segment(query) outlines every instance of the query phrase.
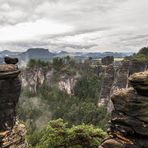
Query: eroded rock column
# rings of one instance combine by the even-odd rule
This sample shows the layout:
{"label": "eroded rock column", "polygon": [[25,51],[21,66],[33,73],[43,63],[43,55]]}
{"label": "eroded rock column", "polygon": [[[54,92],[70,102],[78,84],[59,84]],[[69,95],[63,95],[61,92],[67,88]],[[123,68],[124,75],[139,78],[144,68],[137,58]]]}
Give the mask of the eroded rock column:
{"label": "eroded rock column", "polygon": [[18,76],[20,72],[16,65],[12,64],[2,64],[4,65],[0,65],[0,147],[5,148],[26,148],[27,146],[25,140],[25,135],[26,133],[25,126],[18,121],[16,115],[16,105],[17,105],[21,90],[21,82]]}
{"label": "eroded rock column", "polygon": [[133,74],[129,79],[129,81],[133,87],[131,88],[126,89],[122,89],[115,91],[111,99],[114,105],[114,109],[112,113],[110,130],[109,128],[109,131],[108,129],[109,137],[103,141],[101,146],[98,148],[148,148],[148,71],[144,71],[146,72],[137,73]]}

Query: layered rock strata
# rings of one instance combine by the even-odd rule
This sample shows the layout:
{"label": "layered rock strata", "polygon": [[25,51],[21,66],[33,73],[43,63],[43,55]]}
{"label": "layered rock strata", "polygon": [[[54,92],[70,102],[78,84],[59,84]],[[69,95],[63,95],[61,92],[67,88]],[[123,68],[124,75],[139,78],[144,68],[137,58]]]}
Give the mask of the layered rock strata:
{"label": "layered rock strata", "polygon": [[108,130],[109,136],[106,140],[104,140],[102,144],[99,148],[147,148],[148,146],[148,71],[144,71],[146,72],[137,73],[133,74],[129,79],[130,84],[134,87],[132,88],[116,90],[113,94],[111,98],[112,101],[114,105],[114,109],[112,112],[110,129]]}
{"label": "layered rock strata", "polygon": [[5,148],[25,148],[27,147],[25,141],[25,135],[26,131],[24,125],[20,123],[17,121],[16,110],[16,105],[17,105],[21,90],[21,82],[18,76],[20,72],[16,65],[12,64],[3,64],[5,65],[0,65],[0,147]]}
{"label": "layered rock strata", "polygon": [[[114,66],[113,64],[112,68],[114,69],[114,74],[113,72],[109,72],[109,78],[104,77],[102,84],[102,86],[106,86],[102,88],[100,97],[98,102],[99,106],[103,106],[107,108],[109,112],[113,109],[112,104],[110,98],[110,97],[113,93],[115,90],[123,88],[127,88],[131,86],[130,85],[128,81],[128,77],[133,74],[137,72],[141,72],[146,70],[148,67],[148,62],[136,61],[123,61],[121,65],[117,66]],[[104,74],[102,75],[108,75],[108,71],[104,70]],[[105,67],[104,69],[106,69]]]}

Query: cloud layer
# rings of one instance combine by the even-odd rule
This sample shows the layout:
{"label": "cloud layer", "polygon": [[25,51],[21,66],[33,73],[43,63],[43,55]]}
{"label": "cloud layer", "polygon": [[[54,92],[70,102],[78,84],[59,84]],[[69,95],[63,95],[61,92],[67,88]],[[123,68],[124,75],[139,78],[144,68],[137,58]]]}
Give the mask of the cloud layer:
{"label": "cloud layer", "polygon": [[139,0],[89,0],[39,0],[0,0],[1,5],[0,6],[0,50],[15,50],[19,51],[24,50],[31,47],[44,47],[54,51],[60,50],[79,51],[90,51],[88,52],[96,51],[136,51],[143,46],[147,46],[148,34],[148,26],[147,28],[148,20],[147,15],[148,11],[147,7],[148,1],[144,0],[139,1]]}

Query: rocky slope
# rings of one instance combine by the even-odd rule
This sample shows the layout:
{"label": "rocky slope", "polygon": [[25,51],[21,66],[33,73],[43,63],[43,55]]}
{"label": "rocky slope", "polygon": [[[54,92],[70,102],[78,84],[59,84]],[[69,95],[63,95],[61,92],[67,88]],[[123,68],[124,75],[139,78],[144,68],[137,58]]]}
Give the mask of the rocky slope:
{"label": "rocky slope", "polygon": [[98,148],[147,148],[148,146],[148,71],[144,71],[146,72],[137,73],[133,74],[129,79],[130,84],[134,87],[133,88],[121,89],[115,91],[112,96],[111,99],[114,105],[114,109],[112,112],[111,121],[111,125],[109,131],[109,137],[103,141],[102,145]]}
{"label": "rocky slope", "polygon": [[25,140],[25,135],[26,133],[25,126],[22,124],[17,120],[16,109],[16,105],[17,105],[21,89],[21,82],[18,77],[20,71],[17,67],[16,65],[8,64],[3,64],[5,65],[0,65],[0,147],[4,148],[8,147],[11,148],[26,148],[27,146]]}

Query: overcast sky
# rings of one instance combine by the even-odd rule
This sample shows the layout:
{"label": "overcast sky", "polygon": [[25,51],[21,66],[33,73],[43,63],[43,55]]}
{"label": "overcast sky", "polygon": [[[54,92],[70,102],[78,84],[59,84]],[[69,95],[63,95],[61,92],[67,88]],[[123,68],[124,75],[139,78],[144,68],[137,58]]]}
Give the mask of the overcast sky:
{"label": "overcast sky", "polygon": [[23,51],[29,48],[34,47],[40,47],[47,48],[52,51],[66,50],[67,51],[84,51],[91,52],[96,51],[100,52],[107,51],[117,51],[132,52],[136,51],[142,47],[148,45],[148,0],[0,0],[0,50],[4,50]]}

